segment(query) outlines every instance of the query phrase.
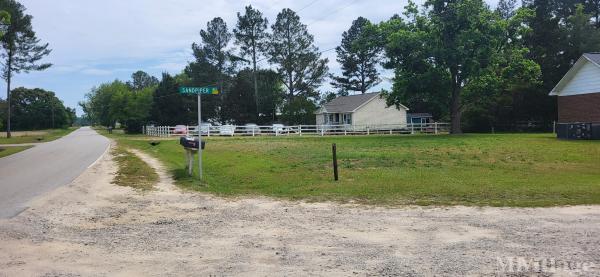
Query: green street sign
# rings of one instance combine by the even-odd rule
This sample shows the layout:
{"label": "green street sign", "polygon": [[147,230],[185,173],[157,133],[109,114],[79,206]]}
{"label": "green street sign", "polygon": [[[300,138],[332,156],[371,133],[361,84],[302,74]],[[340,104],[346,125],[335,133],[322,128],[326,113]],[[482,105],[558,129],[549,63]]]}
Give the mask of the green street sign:
{"label": "green street sign", "polygon": [[179,87],[179,93],[182,94],[191,94],[195,95],[200,94],[212,94],[214,95],[219,94],[219,89],[215,86],[208,86],[204,87]]}

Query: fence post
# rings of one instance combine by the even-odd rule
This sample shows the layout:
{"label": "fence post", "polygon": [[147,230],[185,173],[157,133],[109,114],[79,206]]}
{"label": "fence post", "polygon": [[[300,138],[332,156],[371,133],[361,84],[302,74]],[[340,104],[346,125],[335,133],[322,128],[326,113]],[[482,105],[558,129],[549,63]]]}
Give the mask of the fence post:
{"label": "fence post", "polygon": [[556,121],[553,121],[553,134],[556,134]]}
{"label": "fence post", "polygon": [[337,152],[336,145],[334,142],[332,145],[332,157],[333,161],[334,179],[336,181],[338,181],[338,169],[337,156]]}
{"label": "fence post", "polygon": [[434,133],[437,134],[438,134],[437,122],[434,122]]}
{"label": "fence post", "polygon": [[299,135],[302,136],[302,125],[299,125]]}
{"label": "fence post", "polygon": [[370,135],[370,130],[368,125],[366,128],[367,131],[367,135]]}
{"label": "fence post", "polygon": [[414,123],[411,123],[411,134],[414,134]]}

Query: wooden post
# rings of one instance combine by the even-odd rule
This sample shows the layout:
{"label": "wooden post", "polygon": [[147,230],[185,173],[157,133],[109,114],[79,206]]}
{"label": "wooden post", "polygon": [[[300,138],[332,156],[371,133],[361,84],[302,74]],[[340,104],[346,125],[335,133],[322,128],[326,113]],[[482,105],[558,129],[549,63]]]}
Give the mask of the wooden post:
{"label": "wooden post", "polygon": [[190,149],[186,148],[186,162],[189,176],[192,176],[193,174],[193,160],[194,156],[193,155],[193,151]]}
{"label": "wooden post", "polygon": [[337,156],[337,152],[336,145],[334,142],[332,145],[333,167],[334,173],[334,180],[337,181],[338,181],[338,169]]}

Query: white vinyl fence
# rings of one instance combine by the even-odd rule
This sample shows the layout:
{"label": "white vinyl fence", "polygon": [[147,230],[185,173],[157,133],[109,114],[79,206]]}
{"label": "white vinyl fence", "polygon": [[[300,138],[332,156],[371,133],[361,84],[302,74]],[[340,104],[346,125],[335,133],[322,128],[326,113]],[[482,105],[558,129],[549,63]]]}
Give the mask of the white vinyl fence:
{"label": "white vinyl fence", "polygon": [[[269,135],[273,136],[290,135],[315,135],[319,136],[332,135],[361,135],[384,134],[410,134],[421,133],[432,134],[449,133],[449,123],[416,123],[414,124],[406,124],[394,125],[390,124],[374,125],[299,125],[291,126],[275,125],[263,126],[249,125],[240,126],[232,125],[210,126],[204,125],[200,128],[203,136],[260,136]],[[198,132],[197,126],[174,127],[172,126],[156,126],[150,125],[143,128],[144,135],[162,137],[180,136],[193,135],[197,136]]]}

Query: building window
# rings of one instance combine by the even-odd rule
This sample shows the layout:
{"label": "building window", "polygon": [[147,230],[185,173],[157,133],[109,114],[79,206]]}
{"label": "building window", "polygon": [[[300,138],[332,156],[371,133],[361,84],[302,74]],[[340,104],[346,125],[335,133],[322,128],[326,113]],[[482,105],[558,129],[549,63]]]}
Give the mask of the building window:
{"label": "building window", "polygon": [[344,124],[352,124],[352,114],[344,114],[344,121],[343,119]]}

